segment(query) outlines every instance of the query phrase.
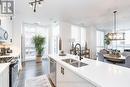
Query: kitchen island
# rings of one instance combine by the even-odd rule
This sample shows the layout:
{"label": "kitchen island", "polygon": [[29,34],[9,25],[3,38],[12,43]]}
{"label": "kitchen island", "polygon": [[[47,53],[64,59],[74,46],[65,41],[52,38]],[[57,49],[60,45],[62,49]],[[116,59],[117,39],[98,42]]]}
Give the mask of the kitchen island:
{"label": "kitchen island", "polygon": [[51,58],[55,60],[56,62],[56,87],[130,87],[130,69],[128,68],[123,67],[112,64],[110,64],[102,62],[95,60],[87,59],[85,58],[80,61],[87,64],[86,66],[79,67],[75,67],[63,61],[63,59],[74,59],[79,61],[79,60],[77,56],[70,55],[68,54],[67,56],[49,55],[49,58]]}
{"label": "kitchen island", "polygon": [[9,67],[10,63],[0,63],[0,87],[9,87]]}

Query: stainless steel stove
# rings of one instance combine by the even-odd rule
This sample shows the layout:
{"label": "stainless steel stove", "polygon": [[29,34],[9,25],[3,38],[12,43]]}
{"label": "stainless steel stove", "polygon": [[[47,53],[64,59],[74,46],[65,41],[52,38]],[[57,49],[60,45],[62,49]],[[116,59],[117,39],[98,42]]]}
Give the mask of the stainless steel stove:
{"label": "stainless steel stove", "polygon": [[18,74],[18,58],[17,57],[7,56],[0,56],[0,63],[10,63],[9,72],[9,87],[17,87],[16,84],[17,86]]}
{"label": "stainless steel stove", "polygon": [[7,63],[12,61],[13,59],[13,57],[1,57],[0,59],[0,63]]}

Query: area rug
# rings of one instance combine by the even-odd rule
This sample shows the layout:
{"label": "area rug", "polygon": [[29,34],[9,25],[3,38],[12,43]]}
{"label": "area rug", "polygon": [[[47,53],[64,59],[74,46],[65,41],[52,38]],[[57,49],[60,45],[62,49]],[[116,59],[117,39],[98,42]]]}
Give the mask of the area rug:
{"label": "area rug", "polygon": [[34,77],[29,79],[25,81],[25,87],[52,87],[49,81],[47,76],[45,75],[41,75],[43,76]]}

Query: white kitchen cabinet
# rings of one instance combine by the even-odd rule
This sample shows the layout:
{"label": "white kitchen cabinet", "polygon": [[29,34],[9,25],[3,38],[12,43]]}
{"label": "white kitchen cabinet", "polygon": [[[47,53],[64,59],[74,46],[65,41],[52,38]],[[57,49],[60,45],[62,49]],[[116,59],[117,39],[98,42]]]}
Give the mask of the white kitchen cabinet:
{"label": "white kitchen cabinet", "polygon": [[0,74],[0,87],[9,87],[9,67],[8,67],[4,69]]}
{"label": "white kitchen cabinet", "polygon": [[10,41],[11,38],[12,40],[12,32],[13,24],[13,20],[10,20],[10,16],[4,16],[2,17],[1,18],[1,23],[0,27],[4,29],[6,32],[7,30],[8,35],[8,39],[6,41],[8,44]]}
{"label": "white kitchen cabinet", "polygon": [[56,77],[57,82],[57,86],[55,87],[97,87],[93,85],[93,84],[86,80],[80,77],[76,74],[73,72],[72,72],[68,69],[61,65],[57,63],[57,77],[56,75],[57,79]]}
{"label": "white kitchen cabinet", "polygon": [[2,87],[2,73],[0,73],[0,87]]}

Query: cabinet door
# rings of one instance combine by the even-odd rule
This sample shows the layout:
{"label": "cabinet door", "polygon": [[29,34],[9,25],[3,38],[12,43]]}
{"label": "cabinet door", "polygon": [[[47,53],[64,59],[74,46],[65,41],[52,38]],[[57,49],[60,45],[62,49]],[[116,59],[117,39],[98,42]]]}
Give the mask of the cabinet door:
{"label": "cabinet door", "polygon": [[56,73],[57,71],[56,75],[57,73],[56,78],[56,83],[57,81],[56,87],[68,87],[66,84],[65,80],[65,76],[66,74],[63,69],[65,68],[63,67],[59,64],[57,62],[57,66],[56,70],[57,68]]}
{"label": "cabinet door", "polygon": [[57,64],[57,87],[97,87],[95,86],[88,81],[82,78],[76,74],[72,72],[68,69],[59,64]]}
{"label": "cabinet door", "polygon": [[7,30],[8,35],[8,39],[4,42],[8,42],[9,44],[10,40],[11,38],[12,40],[12,34],[13,24],[13,20],[10,20],[10,17],[2,17],[1,19],[1,23],[0,27],[4,29],[6,32]]}
{"label": "cabinet door", "polygon": [[9,87],[9,68],[6,68],[2,73],[2,87]]}
{"label": "cabinet door", "polygon": [[0,87],[2,87],[2,73],[0,73]]}

